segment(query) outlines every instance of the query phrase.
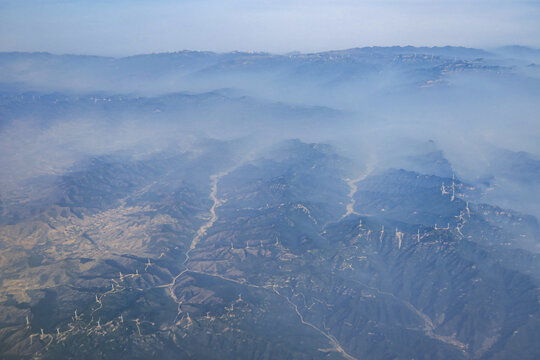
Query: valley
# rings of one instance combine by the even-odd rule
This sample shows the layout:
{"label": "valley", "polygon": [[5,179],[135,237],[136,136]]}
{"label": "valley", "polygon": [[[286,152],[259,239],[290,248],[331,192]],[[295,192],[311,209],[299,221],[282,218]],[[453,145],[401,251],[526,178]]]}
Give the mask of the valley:
{"label": "valley", "polygon": [[0,53],[0,175],[0,359],[325,359],[534,360],[540,353],[536,335],[540,333],[540,235],[537,176],[540,166],[534,122],[539,88],[532,67],[500,52],[466,48],[376,47],[303,54],[181,52],[112,58],[26,53]]}

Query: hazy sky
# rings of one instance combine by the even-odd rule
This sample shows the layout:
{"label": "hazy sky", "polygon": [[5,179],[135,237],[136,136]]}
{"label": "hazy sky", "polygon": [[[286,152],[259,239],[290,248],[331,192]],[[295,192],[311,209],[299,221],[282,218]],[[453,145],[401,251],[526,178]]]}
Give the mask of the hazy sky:
{"label": "hazy sky", "polygon": [[55,53],[80,53],[118,56],[139,53],[174,51],[185,49],[222,51],[247,50],[278,52],[298,51],[314,51],[376,45],[457,45],[487,48],[500,45],[517,44],[540,47],[540,1],[486,0],[453,1],[439,0],[354,1],[350,0],[178,0],[0,0],[0,51],[47,51]]}

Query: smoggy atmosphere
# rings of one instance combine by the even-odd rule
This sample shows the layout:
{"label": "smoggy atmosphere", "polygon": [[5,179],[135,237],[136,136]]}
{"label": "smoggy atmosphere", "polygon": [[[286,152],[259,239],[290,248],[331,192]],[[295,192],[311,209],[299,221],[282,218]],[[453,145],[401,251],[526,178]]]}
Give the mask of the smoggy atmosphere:
{"label": "smoggy atmosphere", "polygon": [[456,1],[441,0],[365,1],[343,0],[330,1],[322,0],[265,1],[234,0],[230,1],[205,0],[199,1],[145,0],[77,1],[50,0],[1,0],[0,5],[0,51],[44,51],[60,54],[76,54],[118,56],[184,50],[202,50],[222,52],[235,51],[263,51],[275,53],[300,52],[316,52],[370,46],[443,46],[447,45],[488,48],[510,45],[540,47],[540,4],[534,1],[488,0]]}
{"label": "smoggy atmosphere", "polygon": [[533,360],[540,358],[540,23],[540,7],[534,2],[506,1],[289,1],[0,1],[0,359],[381,359]]}

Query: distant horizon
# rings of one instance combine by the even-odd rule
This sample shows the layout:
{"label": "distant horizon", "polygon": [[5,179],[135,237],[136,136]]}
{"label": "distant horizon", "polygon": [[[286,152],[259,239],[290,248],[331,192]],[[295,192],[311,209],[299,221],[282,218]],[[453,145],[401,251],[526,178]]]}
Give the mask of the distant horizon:
{"label": "distant horizon", "polygon": [[332,52],[348,51],[358,49],[381,49],[400,48],[433,49],[458,48],[472,50],[479,50],[488,52],[506,48],[518,48],[536,51],[540,51],[540,47],[517,44],[506,44],[506,45],[487,47],[475,47],[459,45],[378,45],[356,46],[344,48],[333,48],[317,51],[307,51],[293,50],[285,52],[276,52],[261,50],[243,50],[235,49],[219,51],[212,50],[184,48],[184,49],[158,51],[154,52],[141,52],[122,55],[112,55],[89,53],[79,52],[81,53],[69,52],[57,52],[46,50],[0,50],[2,54],[16,53],[25,54],[45,54],[57,56],[89,56],[98,57],[121,58],[136,56],[170,54],[183,53],[181,52],[192,53],[230,54],[233,53],[258,54],[263,54],[283,56],[318,54]]}
{"label": "distant horizon", "polygon": [[432,46],[455,45],[486,49],[517,43],[536,48],[540,47],[540,4],[528,1],[500,0],[404,0],[397,2],[393,0],[314,0],[266,1],[231,0],[227,1],[207,0],[194,1],[150,0],[127,1],[123,0],[79,0],[70,2],[62,0],[0,0],[0,51],[45,51],[58,54],[93,54],[103,56],[123,57],[132,54],[162,53],[176,49],[198,49],[221,53],[235,49],[241,51],[262,51],[278,54],[293,52],[316,53],[336,49],[345,49],[376,44],[383,46],[405,45],[418,46],[428,44]]}

